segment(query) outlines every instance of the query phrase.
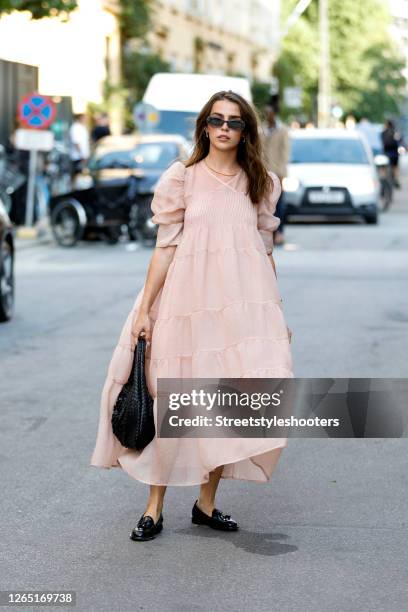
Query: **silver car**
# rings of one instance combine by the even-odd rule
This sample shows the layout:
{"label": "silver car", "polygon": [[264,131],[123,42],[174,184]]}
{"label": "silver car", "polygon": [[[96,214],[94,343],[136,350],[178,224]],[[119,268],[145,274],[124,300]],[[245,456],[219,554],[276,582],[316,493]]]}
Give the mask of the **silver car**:
{"label": "silver car", "polygon": [[372,152],[366,140],[355,130],[331,128],[323,129],[290,129],[291,149],[291,158],[288,167],[288,174],[283,181],[285,208],[285,217],[292,215],[321,216],[345,216],[356,215],[363,218],[368,223],[377,223],[380,193],[380,186]]}

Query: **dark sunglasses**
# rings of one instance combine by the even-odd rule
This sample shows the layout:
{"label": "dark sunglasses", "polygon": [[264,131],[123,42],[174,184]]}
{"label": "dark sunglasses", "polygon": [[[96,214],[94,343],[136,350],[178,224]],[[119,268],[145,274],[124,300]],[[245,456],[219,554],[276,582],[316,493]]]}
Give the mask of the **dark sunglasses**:
{"label": "dark sunglasses", "polygon": [[207,124],[216,127],[221,127],[225,123],[227,123],[228,127],[233,130],[243,130],[245,127],[245,122],[241,119],[232,119],[226,120],[222,118],[209,115],[206,120]]}

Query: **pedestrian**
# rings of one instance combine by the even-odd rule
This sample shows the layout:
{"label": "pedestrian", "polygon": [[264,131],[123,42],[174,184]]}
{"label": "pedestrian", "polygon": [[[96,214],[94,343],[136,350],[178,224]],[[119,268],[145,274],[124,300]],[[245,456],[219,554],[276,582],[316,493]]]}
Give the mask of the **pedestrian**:
{"label": "pedestrian", "polygon": [[389,158],[395,187],[400,188],[399,175],[399,146],[401,139],[400,134],[396,131],[394,123],[392,120],[386,120],[384,129],[381,134],[382,142],[385,155]]}
{"label": "pedestrian", "polygon": [[272,171],[278,176],[281,187],[281,194],[277,203],[276,211],[276,215],[281,221],[279,226],[276,230],[274,236],[274,245],[283,245],[285,241],[284,232],[285,213],[284,198],[284,192],[282,186],[283,179],[287,176],[287,166],[290,156],[290,139],[288,130],[278,116],[279,108],[279,103],[277,99],[273,99],[265,108],[266,123],[263,129],[263,146],[268,170]]}
{"label": "pedestrian", "polygon": [[374,156],[383,152],[383,147],[379,131],[377,129],[373,123],[366,117],[362,117],[355,127],[363,136],[367,141],[368,145],[369,145]]}
{"label": "pedestrian", "polygon": [[162,530],[163,522],[163,501],[167,485],[200,486],[200,492],[192,511],[192,522],[223,530],[236,531],[238,522],[215,507],[215,495],[221,478],[253,481],[263,483],[269,480],[283,448],[287,446],[287,438],[155,438],[141,451],[124,448],[112,433],[111,417],[114,404],[130,373],[135,346],[140,333],[147,341],[145,360],[147,386],[154,400],[155,423],[157,432],[157,378],[292,378],[291,333],[285,322],[273,255],[273,232],[281,222],[274,214],[281,189],[278,177],[267,170],[262,161],[259,128],[253,107],[241,96],[231,90],[213,94],[196,119],[194,148],[187,162],[176,161],[163,173],[156,187],[151,205],[154,223],[158,224],[157,238],[145,281],[125,322],[111,360],[102,393],[99,427],[91,465],[104,468],[120,467],[135,479],[150,485],[150,493],[145,512],[130,535],[135,541],[150,539]]}
{"label": "pedestrian", "polygon": [[111,135],[109,124],[109,118],[107,113],[100,113],[96,115],[95,124],[93,128],[91,134],[91,138],[94,145],[102,138]]}
{"label": "pedestrian", "polygon": [[78,114],[74,116],[74,120],[69,130],[70,150],[70,154],[72,169],[72,178],[74,179],[76,174],[81,172],[90,155],[90,143],[85,114]]}

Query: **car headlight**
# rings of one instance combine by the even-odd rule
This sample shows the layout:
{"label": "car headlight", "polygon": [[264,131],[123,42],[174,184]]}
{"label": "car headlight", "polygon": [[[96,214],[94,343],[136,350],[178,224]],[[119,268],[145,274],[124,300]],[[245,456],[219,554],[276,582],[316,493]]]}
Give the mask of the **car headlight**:
{"label": "car headlight", "polygon": [[351,191],[354,195],[362,195],[374,192],[378,187],[378,181],[377,181],[370,177],[366,177],[352,184]]}
{"label": "car headlight", "polygon": [[300,183],[299,179],[295,177],[284,177],[282,183],[283,190],[287,192],[295,192],[299,189]]}

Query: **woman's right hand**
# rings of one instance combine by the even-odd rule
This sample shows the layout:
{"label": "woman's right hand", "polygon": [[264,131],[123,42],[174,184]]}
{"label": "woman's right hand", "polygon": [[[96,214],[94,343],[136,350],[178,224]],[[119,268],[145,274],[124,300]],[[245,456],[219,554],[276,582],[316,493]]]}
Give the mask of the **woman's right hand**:
{"label": "woman's right hand", "polygon": [[133,336],[136,344],[140,334],[144,337],[148,346],[151,341],[151,326],[150,319],[147,313],[139,310],[139,314],[134,319],[132,323],[132,328],[131,332]]}

